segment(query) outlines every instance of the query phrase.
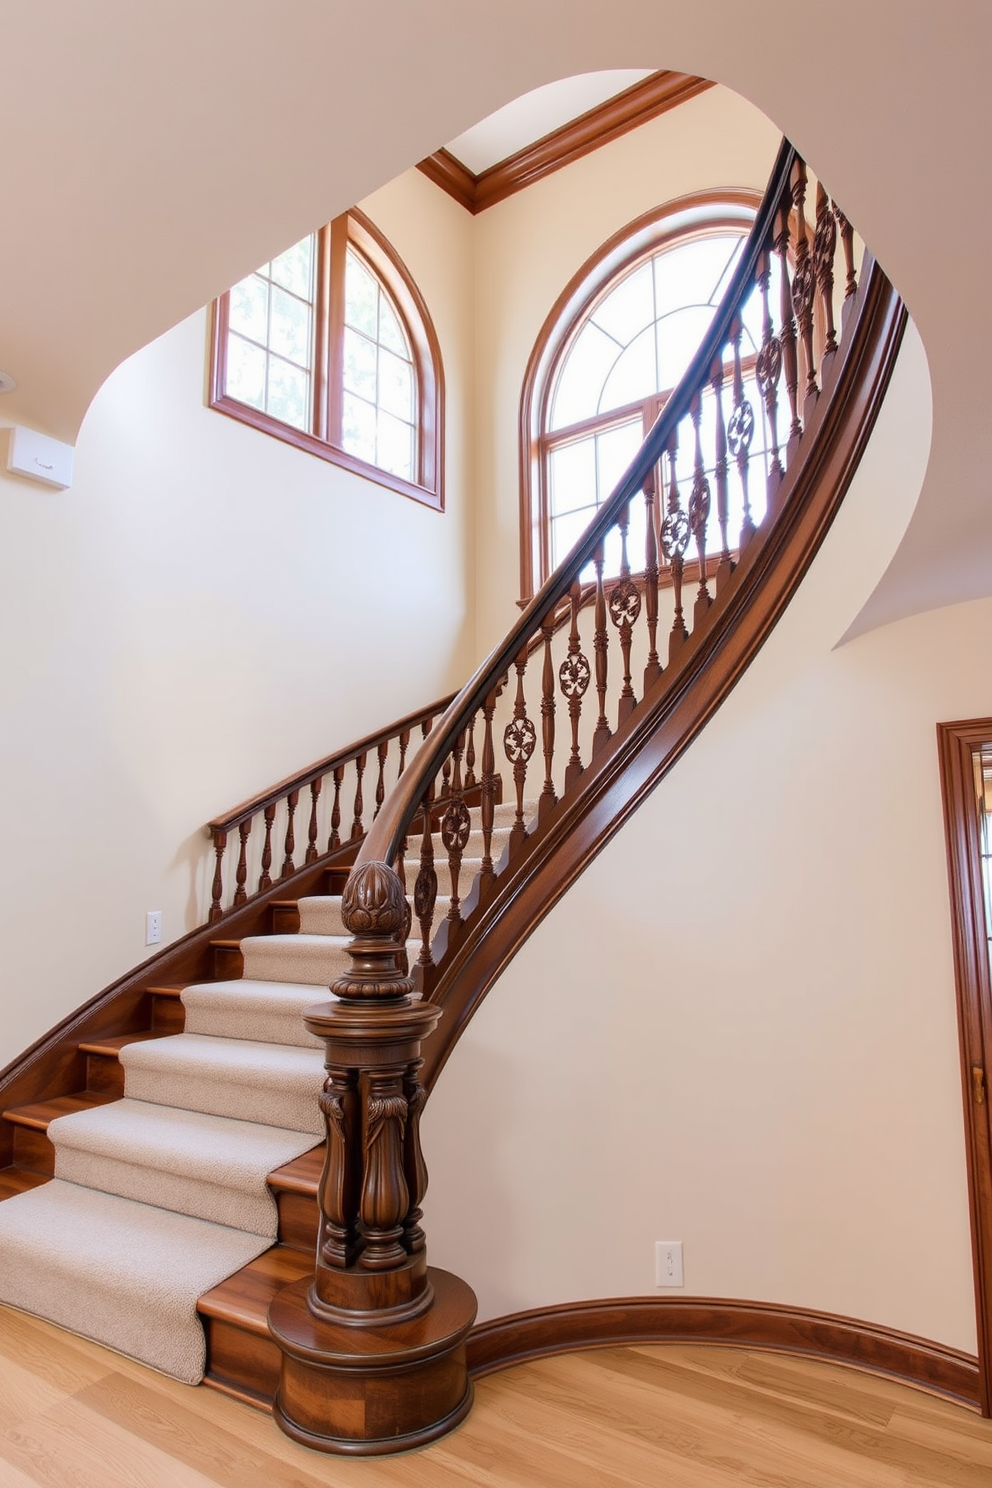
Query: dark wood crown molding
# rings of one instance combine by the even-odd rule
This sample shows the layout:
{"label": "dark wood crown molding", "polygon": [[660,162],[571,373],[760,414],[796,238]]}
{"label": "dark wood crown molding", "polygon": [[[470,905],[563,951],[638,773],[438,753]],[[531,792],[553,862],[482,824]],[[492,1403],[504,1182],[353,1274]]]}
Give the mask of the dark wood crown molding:
{"label": "dark wood crown molding", "polygon": [[715,85],[711,81],[679,72],[661,70],[475,176],[444,147],[419,163],[417,168],[474,215],[519,191]]}

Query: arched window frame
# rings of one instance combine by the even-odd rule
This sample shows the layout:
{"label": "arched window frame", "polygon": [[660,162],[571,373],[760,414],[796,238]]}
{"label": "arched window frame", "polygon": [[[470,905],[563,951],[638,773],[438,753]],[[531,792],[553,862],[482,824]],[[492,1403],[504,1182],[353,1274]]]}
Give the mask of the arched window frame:
{"label": "arched window frame", "polygon": [[[220,295],[213,308],[208,406],[309,453],[438,510],[443,510],[444,376],[439,342],[423,296],[399,255],[371,220],[356,207],[317,230],[311,430],[302,430],[229,395],[226,390],[230,292]],[[401,320],[413,357],[417,414],[415,481],[410,481],[346,451],[341,445],[344,348],[344,283],[347,252],[349,245],[365,260],[385,290]]]}
{"label": "arched window frame", "polygon": [[[550,542],[547,451],[557,436],[548,432],[549,404],[559,369],[587,318],[620,279],[663,248],[724,229],[749,231],[761,200],[760,192],[743,189],[725,189],[693,194],[652,209],[620,229],[588,258],[559,296],[541,328],[525,372],[520,411],[520,606],[527,604],[550,573]],[[657,395],[642,402],[645,436],[665,400]],[[617,422],[630,417],[632,406],[615,411]]]}

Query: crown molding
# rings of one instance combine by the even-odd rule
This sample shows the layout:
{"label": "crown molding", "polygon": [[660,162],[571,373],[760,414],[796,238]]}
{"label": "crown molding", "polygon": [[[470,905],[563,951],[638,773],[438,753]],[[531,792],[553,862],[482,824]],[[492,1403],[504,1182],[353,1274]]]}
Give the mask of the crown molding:
{"label": "crown molding", "polygon": [[711,81],[679,72],[660,71],[636,84],[476,176],[444,147],[419,163],[417,168],[470,212],[475,215],[715,85]]}

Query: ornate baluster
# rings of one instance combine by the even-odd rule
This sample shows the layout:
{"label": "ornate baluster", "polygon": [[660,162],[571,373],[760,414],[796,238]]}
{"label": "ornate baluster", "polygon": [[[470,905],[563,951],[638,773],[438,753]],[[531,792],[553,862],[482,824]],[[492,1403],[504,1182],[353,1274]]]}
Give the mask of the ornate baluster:
{"label": "ornate baluster", "polygon": [[493,720],[499,689],[495,689],[487,695],[482,709],[484,724],[482,757],[481,810],[481,822],[483,841],[483,850],[480,887],[480,897],[488,892],[495,880],[494,866],[492,856],[492,838],[495,816],[496,777],[495,770],[495,754],[493,732]]}
{"label": "ornate baluster", "polygon": [[701,394],[697,392],[692,402],[690,410],[694,433],[694,469],[693,484],[688,509],[689,526],[696,543],[699,566],[699,585],[694,610],[694,628],[700,624],[712,602],[707,583],[706,530],[711,506],[710,486],[705,474],[701,440]]}
{"label": "ornate baluster", "polygon": [[212,833],[215,853],[215,867],[212,884],[212,899],[208,919],[208,923],[216,921],[223,913],[222,905],[223,891],[223,869],[222,864],[227,842],[227,832],[223,830],[213,829]]}
{"label": "ornate baluster", "polygon": [[353,820],[351,828],[351,840],[355,840],[361,837],[364,831],[363,818],[364,809],[363,788],[363,778],[367,760],[367,754],[363,753],[355,759],[356,777],[356,790],[353,811]]}
{"label": "ornate baluster", "polygon": [[450,793],[451,785],[451,777],[452,763],[450,754],[445,760],[442,769],[442,784],[440,796],[441,799],[446,799]]}
{"label": "ornate baluster", "polygon": [[688,544],[690,532],[689,521],[681,506],[677,479],[676,462],[678,443],[678,426],[672,430],[667,447],[670,477],[667,511],[661,529],[661,538],[664,554],[672,572],[675,610],[669,646],[669,660],[673,660],[688,636],[684,620],[682,601],[682,585],[684,566],[684,555]]}
{"label": "ornate baluster", "polygon": [[239,824],[239,837],[240,843],[239,858],[236,873],[236,889],[233,902],[236,907],[246,903],[247,895],[245,886],[247,877],[247,843],[250,835],[252,823],[250,818]]}
{"label": "ornate baluster", "polygon": [[816,224],[813,242],[813,266],[824,318],[825,336],[821,365],[825,366],[826,359],[836,353],[837,345],[833,304],[834,282],[834,261],[836,249],[837,225],[827,194],[818,181],[816,197]]}
{"label": "ornate baluster", "polygon": [[526,839],[526,827],[523,808],[527,767],[536,745],[536,728],[527,715],[523,681],[528,659],[526,645],[516,657],[517,686],[513,718],[504,731],[504,750],[507,758],[512,765],[516,794],[516,813],[510,836],[510,853],[513,857]]}
{"label": "ornate baluster", "polygon": [[375,805],[374,818],[378,816],[385,797],[385,769],[389,747],[388,740],[379,744],[377,748],[378,772],[375,794]]}
{"label": "ornate baluster", "polygon": [[578,625],[581,600],[581,585],[576,579],[570,591],[571,620],[567,655],[559,669],[559,683],[563,694],[568,701],[571,730],[571,751],[565,774],[565,787],[566,793],[583,772],[579,743],[579,729],[583,697],[591,681],[591,670],[589,662],[582,652]]}
{"label": "ornate baluster", "polygon": [[594,757],[612,735],[606,712],[606,700],[608,681],[608,648],[609,640],[606,618],[607,612],[603,580],[603,573],[605,558],[603,543],[599,543],[594,556],[596,579],[594,622],[595,626],[594,640],[596,683],[599,708],[599,715],[592,742],[592,753]]}
{"label": "ornate baluster", "polygon": [[330,824],[331,830],[328,846],[328,852],[335,851],[341,844],[340,832],[341,816],[340,796],[344,773],[344,766],[336,766],[333,770],[333,777],[334,791]]}
{"label": "ornate baluster", "polygon": [[325,1121],[327,1136],[326,1154],[318,1189],[318,1200],[321,1212],[318,1240],[318,1260],[328,1267],[342,1269],[352,1264],[358,1253],[358,1235],[355,1221],[360,1167],[360,1149],[357,1142],[358,1122],[358,1071],[340,1065],[326,1065],[327,1075],[318,1104]]}
{"label": "ornate baluster", "polygon": [[718,355],[711,367],[710,385],[714,394],[715,416],[715,476],[717,495],[717,510],[721,536],[721,552],[717,573],[717,592],[734,571],[734,565],[729,548],[729,521],[727,437],[722,398],[723,394],[724,368],[722,357]]}
{"label": "ornate baluster", "polygon": [[793,168],[792,195],[797,222],[795,256],[795,272],[792,289],[793,302],[799,334],[803,349],[806,378],[804,397],[804,420],[808,399],[815,399],[818,393],[813,343],[813,306],[815,290],[815,273],[809,246],[808,230],[805,218],[805,201],[807,182],[807,174],[804,162],[798,158]]}
{"label": "ornate baluster", "polygon": [[285,839],[285,854],[280,877],[284,879],[292,874],[295,870],[294,859],[295,843],[294,820],[299,798],[299,789],[291,792],[287,798],[287,827]]}
{"label": "ornate baluster", "polygon": [[618,523],[621,537],[621,561],[619,582],[612,590],[609,601],[610,617],[620,636],[623,671],[623,681],[618,707],[618,728],[628,718],[637,704],[631,681],[630,659],[633,627],[639,617],[641,606],[640,593],[631,579],[627,547],[629,524],[629,503],[620,514]]}
{"label": "ornate baluster", "polygon": [[465,788],[470,789],[478,783],[475,773],[476,754],[475,739],[475,733],[477,714],[473,714],[469,726],[465,760],[466,765]]}
{"label": "ornate baluster", "polygon": [[542,740],[545,765],[545,780],[539,803],[539,819],[556,804],[557,799],[553,779],[553,767],[555,736],[555,681],[552,648],[555,621],[553,613],[547,617],[542,627],[544,650],[541,711],[542,719]]}
{"label": "ornate baluster", "polygon": [[742,491],[743,505],[743,516],[740,537],[740,550],[744,550],[756,530],[751,513],[749,499],[749,452],[754,430],[754,412],[744,393],[740,349],[743,328],[739,317],[735,317],[731,327],[734,364],[734,408],[728,425],[727,436],[729,450],[735,458]]}
{"label": "ornate baluster", "polygon": [[317,841],[318,837],[318,803],[322,787],[322,778],[318,777],[310,782],[311,804],[311,809],[308,827],[308,844],[304,861],[308,865],[317,859],[318,855]]}
{"label": "ornate baluster", "polygon": [[788,444],[790,458],[794,444],[801,437],[802,427],[798,414],[797,394],[798,388],[798,367],[796,330],[790,281],[790,269],[788,252],[790,232],[789,207],[785,202],[778,213],[774,246],[779,258],[781,291],[780,312],[782,324],[779,335],[785,371],[785,381],[790,411],[790,424]]}
{"label": "ornate baluster", "polygon": [[399,738],[399,762],[397,778],[403,775],[406,764],[406,757],[412,732],[408,728],[401,731]]}
{"label": "ornate baluster", "polygon": [[465,736],[462,732],[456,739],[452,757],[453,769],[451,780],[451,800],[442,818],[441,825],[441,838],[447,851],[451,881],[451,901],[447,918],[453,926],[461,923],[459,880],[462,856],[471,831],[470,813],[464,803],[461,767]]}
{"label": "ornate baluster", "polygon": [[414,912],[421,928],[421,947],[419,963],[425,972],[433,966],[431,947],[433,920],[438,885],[435,867],[432,834],[433,821],[432,806],[435,796],[435,784],[433,780],[422,802],[423,824],[419,867],[414,890]]}
{"label": "ornate baluster", "polygon": [[258,886],[259,892],[269,889],[272,884],[270,873],[272,859],[271,842],[271,835],[276,809],[274,803],[264,809],[265,832],[260,863],[261,870]]}
{"label": "ornate baluster", "polygon": [[657,631],[659,612],[659,569],[655,506],[655,478],[653,470],[646,479],[643,488],[646,512],[645,571],[646,618],[649,648],[644,674],[644,693],[661,676],[662,669],[657,647]]}
{"label": "ornate baluster", "polygon": [[846,315],[847,303],[857,292],[857,280],[854,259],[854,233],[853,228],[843,212],[835,205],[834,210],[837,224],[843,247],[846,274],[844,311]]}
{"label": "ornate baluster", "polygon": [[425,1061],[417,1059],[408,1067],[404,1081],[404,1092],[408,1109],[404,1159],[405,1175],[409,1196],[409,1208],[404,1224],[403,1246],[409,1254],[414,1255],[425,1250],[426,1237],[420,1223],[423,1217],[422,1205],[428,1184],[428,1175],[420,1138],[420,1117],[426,1101],[426,1092],[418,1077]]}
{"label": "ornate baluster", "polygon": [[767,487],[768,501],[770,506],[783,478],[784,470],[779,456],[778,427],[777,386],[782,366],[782,353],[781,344],[774,334],[769,297],[771,270],[770,252],[765,248],[758,261],[757,278],[762,298],[762,345],[757,358],[755,373],[758,390],[763,400],[770,431],[771,456]]}

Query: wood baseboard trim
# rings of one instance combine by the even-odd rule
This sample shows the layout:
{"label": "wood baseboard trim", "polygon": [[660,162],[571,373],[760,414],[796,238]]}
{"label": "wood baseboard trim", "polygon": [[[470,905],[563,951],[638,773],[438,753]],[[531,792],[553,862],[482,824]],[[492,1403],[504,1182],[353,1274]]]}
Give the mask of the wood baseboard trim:
{"label": "wood baseboard trim", "polygon": [[979,1369],[977,1357],[925,1339],[847,1317],[769,1303],[705,1298],[630,1297],[580,1302],[504,1316],[476,1326],[468,1340],[468,1367],[473,1378],[544,1356],[593,1348],[665,1342],[724,1345],[804,1355],[893,1377],[903,1383],[945,1396],[976,1411],[981,1404]]}

